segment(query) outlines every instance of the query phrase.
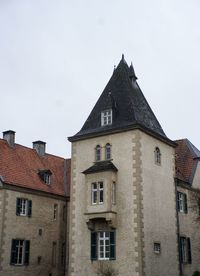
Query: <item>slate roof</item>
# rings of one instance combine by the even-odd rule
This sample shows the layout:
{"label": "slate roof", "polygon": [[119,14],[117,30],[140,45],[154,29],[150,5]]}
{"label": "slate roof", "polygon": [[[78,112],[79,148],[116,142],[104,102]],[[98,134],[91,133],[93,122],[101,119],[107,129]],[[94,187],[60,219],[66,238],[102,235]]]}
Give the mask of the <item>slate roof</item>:
{"label": "slate roof", "polygon": [[[70,178],[70,164],[71,160],[69,159],[66,160],[63,158],[46,153],[44,156],[39,156],[36,151],[36,150],[17,144],[16,143],[14,147],[10,147],[6,140],[0,138],[0,175],[2,178],[4,183],[11,185],[40,191],[56,195],[63,196],[69,196]],[[44,170],[50,170],[52,174],[51,177],[51,184],[49,185],[45,184],[41,179],[38,172]],[[64,179],[67,186],[64,188]]]}
{"label": "slate roof", "polygon": [[200,151],[187,139],[181,139],[175,141],[177,145],[176,149],[175,150],[175,156],[176,174],[176,178],[187,183],[192,184],[193,179],[197,165],[198,159],[200,159]]}
{"label": "slate roof", "polygon": [[[112,76],[90,114],[80,131],[75,135],[69,138],[70,141],[74,141],[105,134],[115,132],[136,128],[142,129],[168,142],[173,144],[173,142],[167,138],[163,130],[154,114],[144,96],[139,86],[136,81],[137,78],[132,65],[129,67],[123,56],[122,59],[117,67],[114,71]],[[101,112],[108,109],[112,109],[113,115],[113,121],[112,125],[105,126],[101,126]]]}
{"label": "slate roof", "polygon": [[99,161],[101,162],[97,162],[92,166],[84,171],[83,170],[83,174],[89,174],[98,172],[107,171],[118,171],[118,170],[115,166],[111,161]]}

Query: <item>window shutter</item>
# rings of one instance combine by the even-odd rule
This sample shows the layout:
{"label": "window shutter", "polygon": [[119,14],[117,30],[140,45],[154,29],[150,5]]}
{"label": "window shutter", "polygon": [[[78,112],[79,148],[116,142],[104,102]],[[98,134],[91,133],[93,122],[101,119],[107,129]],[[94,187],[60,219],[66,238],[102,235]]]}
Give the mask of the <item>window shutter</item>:
{"label": "window shutter", "polygon": [[180,207],[179,200],[180,194],[181,193],[177,192],[177,205],[178,211],[180,211]]}
{"label": "window shutter", "polygon": [[97,232],[91,232],[91,260],[97,260]]}
{"label": "window shutter", "polygon": [[29,256],[30,246],[30,242],[31,241],[27,240],[26,239],[25,244],[24,259],[24,264],[27,265],[29,264]]}
{"label": "window shutter", "polygon": [[183,251],[182,253],[183,245],[183,239],[181,236],[179,239],[179,248],[180,260],[182,264],[183,262]]}
{"label": "window shutter", "polygon": [[21,200],[22,199],[18,198],[16,200],[16,215],[19,216],[20,214],[21,204]]}
{"label": "window shutter", "polygon": [[16,242],[18,242],[14,239],[12,239],[11,250],[11,255],[10,264],[13,265],[14,265],[16,260],[15,261],[16,255]]}
{"label": "window shutter", "polygon": [[191,264],[192,262],[192,256],[191,247],[191,243],[190,238],[187,238],[187,244],[188,258],[188,263]]}
{"label": "window shutter", "polygon": [[188,195],[184,194],[184,209],[185,213],[188,213],[187,200],[187,196]]}
{"label": "window shutter", "polygon": [[110,260],[115,260],[116,259],[115,246],[115,232],[113,231],[111,232],[110,233]]}
{"label": "window shutter", "polygon": [[32,213],[32,202],[30,199],[28,202],[28,217],[31,217]]}

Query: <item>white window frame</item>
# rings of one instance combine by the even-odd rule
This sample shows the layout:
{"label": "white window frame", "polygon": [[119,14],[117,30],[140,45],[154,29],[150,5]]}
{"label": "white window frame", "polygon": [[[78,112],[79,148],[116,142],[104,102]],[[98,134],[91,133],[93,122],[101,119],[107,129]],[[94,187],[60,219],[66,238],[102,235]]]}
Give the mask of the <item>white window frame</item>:
{"label": "white window frame", "polygon": [[107,109],[109,110],[105,110],[101,112],[101,126],[111,125],[112,123],[112,109]]}
{"label": "white window frame", "polygon": [[101,146],[99,145],[98,144],[95,148],[95,161],[101,161]]}
{"label": "white window frame", "polygon": [[111,158],[111,146],[108,142],[105,147],[105,158],[106,160],[110,160]]}
{"label": "white window frame", "polygon": [[27,216],[28,210],[28,200],[23,198],[20,198],[20,211],[19,215],[22,216]]}
{"label": "white window frame", "polygon": [[[15,265],[23,265],[24,263],[24,255],[25,245],[24,240],[17,240],[16,249],[16,256],[17,254]],[[21,262],[20,260],[21,258]]]}
{"label": "white window frame", "polygon": [[45,173],[44,176],[44,182],[48,185],[50,185],[51,181],[51,175],[47,173]]}
{"label": "white window frame", "polygon": [[185,207],[187,203],[186,201],[185,194],[181,192],[178,191],[178,200],[179,208],[179,212],[184,213],[186,213]]}
{"label": "white window frame", "polygon": [[182,258],[182,262],[185,263],[187,262],[187,241],[186,237],[181,237],[181,243],[180,241],[181,245],[180,243],[181,248]]}
{"label": "white window frame", "polygon": [[102,231],[98,232],[98,259],[101,260],[109,260],[110,252],[110,232],[108,231]]}
{"label": "white window frame", "polygon": [[98,184],[95,182],[93,182],[92,185],[92,191],[91,189],[92,195],[92,204],[95,205],[97,204],[98,200]]}
{"label": "white window frame", "polygon": [[[93,182],[91,185],[91,193],[92,205],[103,204],[104,202],[104,185],[103,181],[98,181],[100,182]],[[100,199],[103,198],[103,200]]]}

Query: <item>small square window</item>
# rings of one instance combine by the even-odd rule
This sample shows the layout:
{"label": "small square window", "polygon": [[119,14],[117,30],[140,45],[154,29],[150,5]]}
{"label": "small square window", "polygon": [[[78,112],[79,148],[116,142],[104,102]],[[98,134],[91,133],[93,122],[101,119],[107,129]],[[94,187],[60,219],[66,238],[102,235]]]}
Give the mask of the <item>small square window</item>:
{"label": "small square window", "polygon": [[159,242],[155,242],[154,245],[154,253],[159,254],[161,253],[161,244]]}

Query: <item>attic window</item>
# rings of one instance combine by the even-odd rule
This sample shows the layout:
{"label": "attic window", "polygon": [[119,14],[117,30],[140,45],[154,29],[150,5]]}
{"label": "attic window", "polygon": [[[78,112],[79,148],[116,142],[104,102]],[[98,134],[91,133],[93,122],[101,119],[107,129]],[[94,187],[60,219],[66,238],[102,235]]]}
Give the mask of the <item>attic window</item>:
{"label": "attic window", "polygon": [[50,170],[40,170],[38,173],[38,174],[40,177],[42,181],[48,185],[50,185],[51,181],[51,177],[52,173]]}
{"label": "attic window", "polygon": [[101,114],[101,126],[111,125],[112,123],[112,109],[110,109],[108,110],[102,111]]}

